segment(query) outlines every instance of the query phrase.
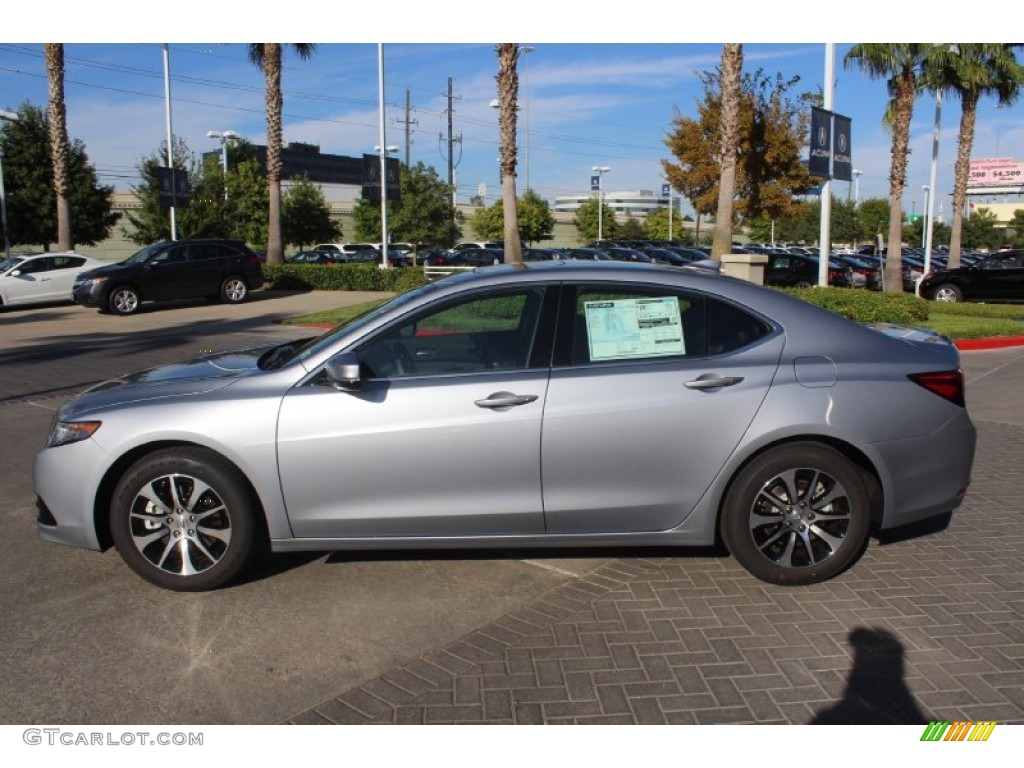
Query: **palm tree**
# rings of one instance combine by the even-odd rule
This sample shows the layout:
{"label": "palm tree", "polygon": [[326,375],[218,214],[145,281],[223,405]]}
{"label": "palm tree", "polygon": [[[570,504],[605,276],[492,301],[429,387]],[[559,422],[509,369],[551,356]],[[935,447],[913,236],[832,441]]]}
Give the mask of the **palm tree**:
{"label": "palm tree", "polygon": [[[281,226],[281,212],[282,128],[283,98],[281,88],[282,56],[282,44],[276,43],[249,44],[249,60],[265,73],[267,116],[267,176],[269,192],[269,216],[267,254],[267,264],[284,264],[284,250]],[[316,44],[290,44],[302,60],[310,59],[316,48]]]}
{"label": "palm tree", "polygon": [[43,44],[48,79],[49,93],[48,120],[54,183],[56,195],[57,247],[59,251],[71,251],[74,247],[71,226],[70,195],[70,144],[67,131],[66,118],[66,107],[64,93],[64,55],[63,44]]}
{"label": "palm tree", "polygon": [[519,231],[516,190],[517,118],[518,83],[517,65],[520,52],[518,44],[505,43],[496,45],[499,67],[497,78],[499,97],[499,118],[501,142],[500,153],[504,226],[504,253],[506,263],[522,263],[522,251]]}
{"label": "palm tree", "polygon": [[1018,98],[1024,78],[1024,67],[1017,61],[1013,49],[1016,44],[986,43],[961,43],[949,45],[938,44],[925,76],[928,87],[958,96],[962,105],[955,172],[952,225],[949,256],[949,268],[959,267],[964,209],[979,99],[984,96],[995,96],[1000,107],[1009,106]]}
{"label": "palm tree", "polygon": [[720,149],[721,164],[718,201],[711,257],[720,258],[731,251],[732,245],[733,204],[736,178],[736,165],[738,150],[743,49],[741,44],[732,43],[723,45],[721,64],[720,83],[722,106],[721,112]]}
{"label": "palm tree", "polygon": [[885,290],[889,292],[902,292],[901,248],[902,244],[902,197],[906,179],[910,127],[915,99],[919,88],[918,77],[924,59],[930,46],[923,44],[900,43],[896,44],[858,44],[853,46],[843,59],[846,69],[855,64],[873,79],[886,77],[890,99],[882,122],[891,128],[893,137],[890,177],[890,213],[884,276]]}

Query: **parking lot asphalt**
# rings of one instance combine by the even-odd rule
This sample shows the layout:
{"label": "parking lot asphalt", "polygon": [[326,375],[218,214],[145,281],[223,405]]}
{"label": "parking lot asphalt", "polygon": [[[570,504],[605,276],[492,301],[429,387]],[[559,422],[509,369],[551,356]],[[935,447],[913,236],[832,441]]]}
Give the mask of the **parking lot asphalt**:
{"label": "parking lot asphalt", "polygon": [[314,294],[265,294],[241,307],[195,304],[149,310],[133,318],[106,317],[78,307],[27,309],[0,315],[0,410],[6,471],[0,474],[0,662],[0,723],[918,723],[932,719],[1024,723],[1024,541],[1019,523],[1024,447],[1024,405],[1016,394],[1024,381],[1024,347],[962,353],[969,409],[980,433],[972,487],[946,530],[872,542],[856,566],[824,585],[780,588],[755,581],[723,552],[704,550],[387,553],[275,557],[241,585],[214,593],[187,595],[159,591],[133,576],[113,552],[98,554],[44,544],[35,535],[30,460],[45,438],[55,407],[87,383],[202,351],[302,336],[310,331],[273,325],[279,317],[369,297]]}

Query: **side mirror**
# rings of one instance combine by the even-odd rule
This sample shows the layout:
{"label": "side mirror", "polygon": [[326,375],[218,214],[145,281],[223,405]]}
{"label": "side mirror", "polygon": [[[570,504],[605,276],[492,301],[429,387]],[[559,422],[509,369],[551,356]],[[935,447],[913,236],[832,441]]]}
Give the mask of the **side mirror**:
{"label": "side mirror", "polygon": [[21,270],[13,270],[13,271],[9,273],[11,277],[18,277],[22,275],[22,274]]}
{"label": "side mirror", "polygon": [[332,386],[341,391],[358,391],[361,387],[361,366],[358,356],[353,353],[344,352],[336,355],[327,362],[324,369],[328,379]]}

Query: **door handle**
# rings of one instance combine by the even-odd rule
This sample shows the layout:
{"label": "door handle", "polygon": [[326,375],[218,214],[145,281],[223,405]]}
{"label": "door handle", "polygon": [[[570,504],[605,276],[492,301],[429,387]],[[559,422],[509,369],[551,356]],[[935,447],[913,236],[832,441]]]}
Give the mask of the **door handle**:
{"label": "door handle", "polygon": [[511,407],[528,404],[538,399],[538,395],[517,395],[513,393],[503,391],[492,394],[486,398],[474,401],[478,407],[499,410],[507,409]]}
{"label": "door handle", "polygon": [[705,390],[730,386],[734,385],[743,381],[743,377],[731,376],[722,376],[715,374],[704,374],[695,380],[685,382],[684,386],[689,389]]}

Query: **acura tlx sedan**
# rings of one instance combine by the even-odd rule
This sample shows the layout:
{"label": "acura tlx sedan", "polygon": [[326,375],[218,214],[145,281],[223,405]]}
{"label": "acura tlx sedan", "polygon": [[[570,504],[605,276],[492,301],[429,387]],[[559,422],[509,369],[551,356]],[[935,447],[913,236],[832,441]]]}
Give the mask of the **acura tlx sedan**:
{"label": "acura tlx sedan", "polygon": [[[360,549],[692,545],[723,543],[753,576],[775,584],[809,584],[830,578],[852,565],[873,532],[947,514],[961,503],[970,479],[976,432],[964,407],[964,384],[957,351],[944,337],[901,327],[866,327],[772,290],[693,267],[558,261],[481,268],[416,289],[322,336],[275,347],[215,354],[101,383],[62,406],[35,466],[39,533],[44,539],[99,551],[113,544],[130,568],[154,584],[179,591],[217,588],[238,576],[261,547],[276,551]],[[395,457],[416,457],[394,472]]]}

